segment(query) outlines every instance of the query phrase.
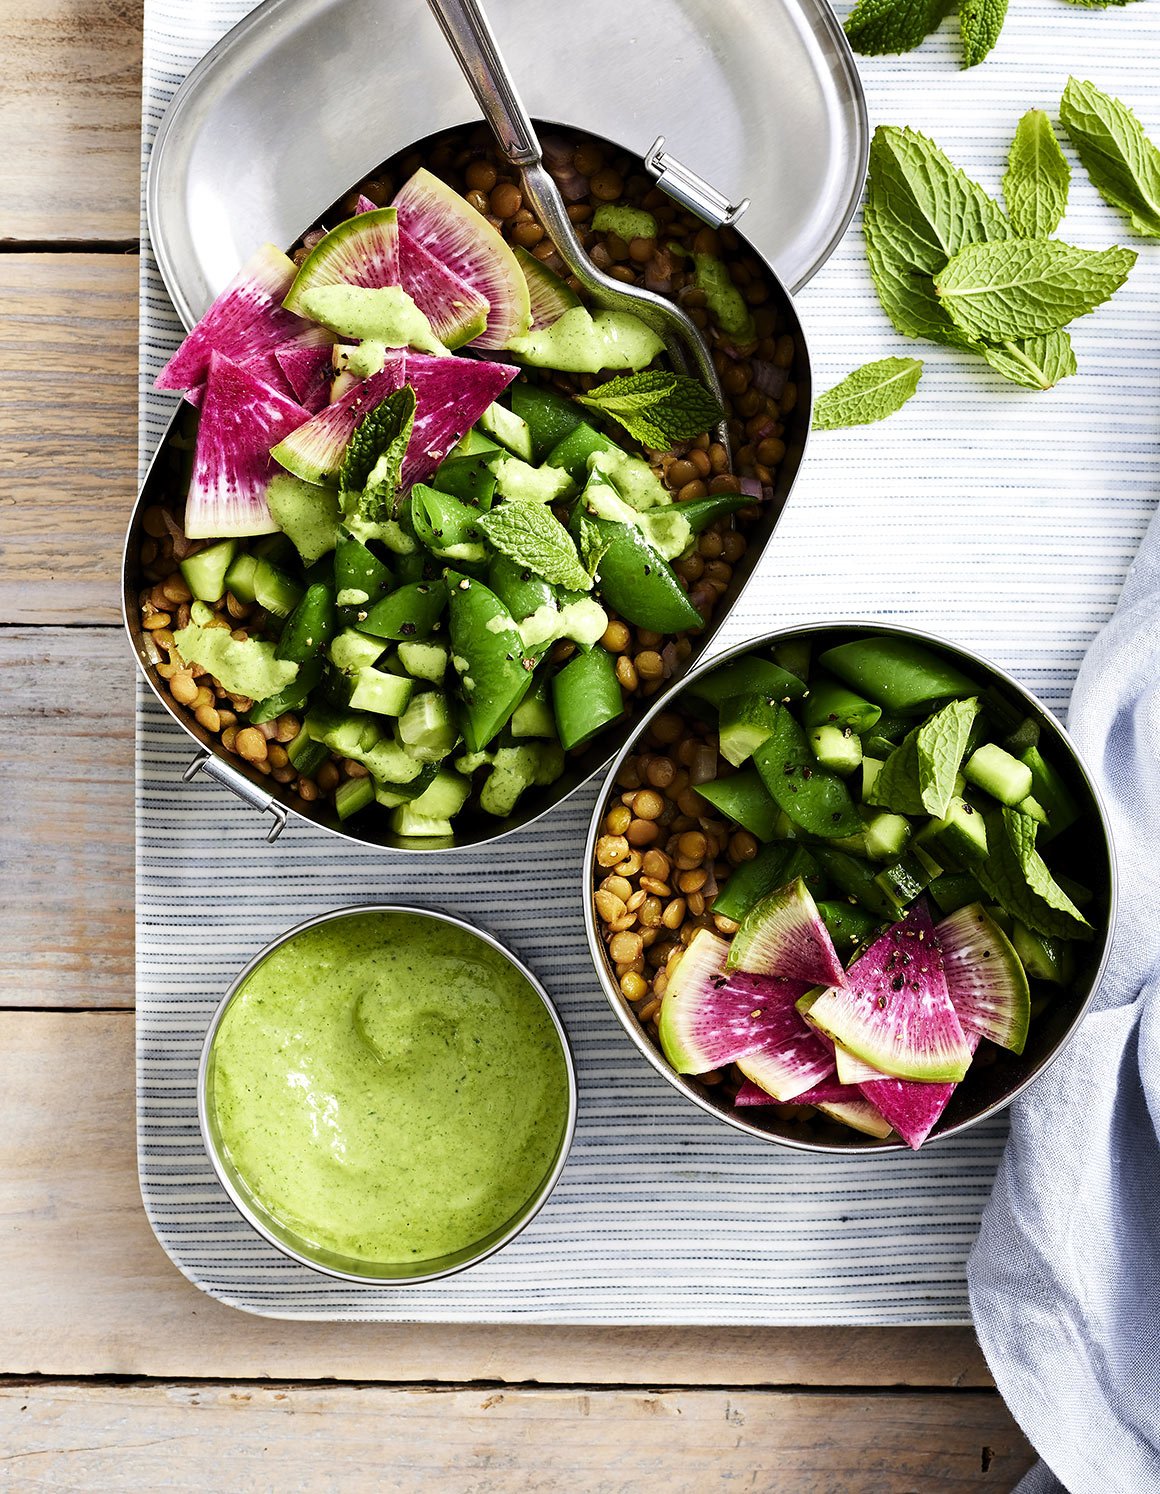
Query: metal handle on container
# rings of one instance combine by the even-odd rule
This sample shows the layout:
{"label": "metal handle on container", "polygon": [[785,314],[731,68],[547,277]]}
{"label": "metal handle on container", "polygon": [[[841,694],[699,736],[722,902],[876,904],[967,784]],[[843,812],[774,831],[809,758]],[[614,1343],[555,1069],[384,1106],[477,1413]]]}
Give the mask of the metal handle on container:
{"label": "metal handle on container", "polygon": [[540,144],[511,77],[504,63],[488,21],[476,0],[428,0],[428,4],[456,57],[483,113],[495,134],[505,157],[513,165],[521,167],[537,163],[541,157]]}
{"label": "metal handle on container", "polygon": [[691,169],[664,150],[665,136],[658,136],[645,159],[645,167],[657,177],[660,188],[715,228],[734,224],[751,204],[748,196],[735,204]]}
{"label": "metal handle on container", "polygon": [[257,788],[239,772],[207,750],[202,750],[191,762],[182,775],[183,781],[190,782],[199,772],[203,772],[212,779],[229,790],[251,807],[260,811],[270,813],[274,820],[266,835],[267,842],[271,844],[277,840],[287,825],[288,811],[270,795]]}

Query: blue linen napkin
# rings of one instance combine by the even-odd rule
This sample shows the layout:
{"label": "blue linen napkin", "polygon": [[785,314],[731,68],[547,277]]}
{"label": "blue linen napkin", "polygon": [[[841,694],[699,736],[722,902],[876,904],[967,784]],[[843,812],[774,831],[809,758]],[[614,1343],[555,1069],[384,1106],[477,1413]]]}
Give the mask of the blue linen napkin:
{"label": "blue linen napkin", "polygon": [[977,1333],[1002,1396],[1043,1460],[1019,1486],[1020,1494],[1046,1494],[1063,1486],[1072,1494],[1151,1494],[1160,1489],[1160,519],[1156,515],[1130,572],[1116,612],[1090,648],[1077,679],[1069,714],[1070,729],[1106,795],[1119,867],[1119,913],[1110,961],[1093,1009],[1069,1048],[1011,1109],[1011,1136],[967,1271]]}

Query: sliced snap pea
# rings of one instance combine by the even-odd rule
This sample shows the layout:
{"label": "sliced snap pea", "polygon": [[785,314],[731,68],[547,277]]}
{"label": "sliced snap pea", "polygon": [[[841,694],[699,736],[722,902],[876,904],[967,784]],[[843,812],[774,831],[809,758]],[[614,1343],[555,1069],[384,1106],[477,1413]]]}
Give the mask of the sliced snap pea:
{"label": "sliced snap pea", "polygon": [[747,768],[730,776],[696,785],[696,792],[724,814],[763,841],[774,839],[774,831],[778,816],[778,806],[770,796],[759,774],[755,769]]}
{"label": "sliced snap pea", "polygon": [[977,694],[977,686],[965,674],[926,646],[904,638],[884,636],[870,636],[826,650],[819,658],[822,665],[872,701],[892,711],[913,711],[934,701]]}
{"label": "sliced snap pea", "polygon": [[560,743],[567,750],[585,743],[623,713],[624,704],[612,657],[606,650],[599,646],[574,658],[553,678],[553,706]]}
{"label": "sliced snap pea", "polygon": [[467,562],[478,562],[485,558],[484,538],[476,523],[478,512],[457,498],[422,484],[415,484],[410,494],[410,515],[416,538],[433,554],[441,558]]}
{"label": "sliced snap pea", "polygon": [[427,582],[416,582],[400,587],[376,604],[359,623],[359,630],[372,636],[400,641],[425,639],[434,631],[447,604],[447,588],[443,579]]}
{"label": "sliced snap pea", "polygon": [[742,863],[733,870],[713,903],[713,913],[740,923],[748,911],[768,892],[784,884],[787,879],[781,875],[791,853],[791,846],[783,841],[763,847],[752,861]]}
{"label": "sliced snap pea", "polygon": [[275,657],[302,663],[322,656],[339,627],[333,590],[325,583],[313,583],[306,591],[298,605],[288,618],[275,650]]}
{"label": "sliced snap pea", "polygon": [[553,603],[555,593],[549,583],[504,555],[496,554],[489,563],[487,581],[490,588],[502,600],[517,622],[522,621],[541,607]]}
{"label": "sliced snap pea", "polygon": [[753,504],[754,499],[744,494],[724,493],[681,503],[675,510],[688,522],[694,533],[700,533],[716,520]]}
{"label": "sliced snap pea", "polygon": [[388,591],[393,579],[390,569],[356,538],[343,535],[337,544],[334,557],[334,574],[338,606],[356,610],[371,605]]}
{"label": "sliced snap pea", "polygon": [[494,453],[481,453],[472,455],[451,458],[443,462],[433,478],[431,486],[440,492],[453,496],[465,504],[481,511],[490,509],[498,483],[493,470]]}
{"label": "sliced snap pea", "polygon": [[586,423],[582,408],[565,395],[550,388],[521,379],[516,381],[510,388],[511,405],[513,412],[521,417],[529,428],[533,446],[532,460],[538,462],[567,436],[579,426]]}
{"label": "sliced snap pea", "polygon": [[633,526],[587,515],[588,522],[597,526],[610,543],[598,567],[598,593],[600,600],[628,622],[655,632],[666,634],[701,629],[703,619],[686,594],[672,568]]}
{"label": "sliced snap pea", "polygon": [[759,656],[745,656],[697,678],[688,685],[688,692],[718,709],[723,701],[730,696],[757,695],[779,702],[804,696],[807,688],[803,680],[770,661]]}
{"label": "sliced snap pea", "polygon": [[862,823],[848,788],[841,778],[821,765],[812,751],[805,733],[785,705],[775,702],[773,707],[775,718],[772,734],[753,754],[753,762],[771,796],[794,822],[812,834],[831,840],[861,832]]}
{"label": "sliced snap pea", "polygon": [[531,686],[535,660],[526,653],[513,616],[499,597],[481,582],[451,571],[446,574],[452,659],[464,702],[463,734],[469,753],[483,750],[497,734]]}
{"label": "sliced snap pea", "polygon": [[575,480],[580,481],[585,475],[589,456],[598,451],[620,452],[620,447],[582,420],[552,448],[544,460],[544,465],[565,469]]}
{"label": "sliced snap pea", "polygon": [[248,714],[249,723],[256,725],[272,720],[288,712],[303,710],[311,693],[318,686],[323,674],[324,664],[321,657],[315,657],[299,664],[298,673],[293,681],[276,695],[254,705]]}
{"label": "sliced snap pea", "polygon": [[877,725],[882,715],[881,708],[836,681],[824,678],[815,681],[803,702],[802,713],[803,723],[807,729],[828,725],[851,729],[861,735]]}

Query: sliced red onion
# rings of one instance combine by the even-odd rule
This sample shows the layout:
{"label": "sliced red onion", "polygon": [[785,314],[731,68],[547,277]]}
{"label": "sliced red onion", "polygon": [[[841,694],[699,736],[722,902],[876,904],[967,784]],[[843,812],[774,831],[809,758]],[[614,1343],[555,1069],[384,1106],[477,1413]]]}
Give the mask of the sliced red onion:
{"label": "sliced red onion", "polygon": [[753,359],[751,363],[751,382],[760,392],[770,398],[779,398],[783,391],[788,380],[789,370],[766,360]]}
{"label": "sliced red onion", "polygon": [[699,745],[695,752],[690,770],[690,781],[693,786],[714,780],[717,775],[717,754],[716,749],[708,745]]}
{"label": "sliced red onion", "polygon": [[776,422],[771,419],[767,419],[755,430],[751,433],[749,439],[753,442],[758,442],[772,434],[776,427]]}
{"label": "sliced red onion", "polygon": [[541,136],[542,151],[545,162],[551,170],[565,166],[571,166],[573,162],[574,147],[562,138],[552,135]]}
{"label": "sliced red onion", "polygon": [[671,678],[678,667],[680,662],[675,642],[668,642],[661,652],[661,656],[664,667],[663,679],[667,680]]}
{"label": "sliced red onion", "polygon": [[762,499],[764,490],[760,481],[753,477],[744,477],[739,480],[741,494],[759,501]]}
{"label": "sliced red onion", "polygon": [[706,880],[700,890],[704,898],[708,900],[716,896],[719,889],[719,885],[717,881],[712,863],[709,863],[707,870]]}
{"label": "sliced red onion", "polygon": [[168,510],[162,509],[163,520],[173,542],[173,555],[180,562],[205,547],[206,541],[189,539],[182,528]]}
{"label": "sliced red onion", "polygon": [[306,233],[303,238],[303,246],[308,252],[317,246],[326,235],[326,230],[322,229],[318,229]]}

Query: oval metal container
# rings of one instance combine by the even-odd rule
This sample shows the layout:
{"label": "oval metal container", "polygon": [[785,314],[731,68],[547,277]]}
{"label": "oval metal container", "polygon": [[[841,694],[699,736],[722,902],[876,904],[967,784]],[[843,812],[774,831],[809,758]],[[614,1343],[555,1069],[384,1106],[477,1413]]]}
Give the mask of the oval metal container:
{"label": "oval metal container", "polygon": [[[643,157],[660,135],[669,151],[733,202],[749,197],[744,234],[793,291],[808,281],[837,245],[857,205],[865,171],[869,134],[864,96],[850,48],[827,0],[653,0],[636,8],[617,0],[589,0],[569,15],[566,43],[561,44],[558,0],[489,0],[488,14],[531,117],[584,129]],[[478,110],[432,15],[414,0],[266,0],[207,53],[178,91],[157,133],[145,188],[152,245],[170,296],[188,327],[259,243],[290,244],[341,194],[387,157],[437,131],[477,119]]]}
{"label": "oval metal container", "polygon": [[[492,935],[446,912],[402,904],[368,904],[347,907],[301,922],[264,948],[237,976],[214,1013],[204,1040],[197,1078],[198,1119],[203,1141],[215,1174],[239,1212],[260,1236],[288,1257],[323,1274],[356,1283],[410,1285],[458,1273],[494,1254],[518,1235],[542,1208],[564,1168],[574,1135],[577,1110],[577,1082],[568,1034],[545,988],[529,968]],[[517,1215],[482,1240],[449,1255],[417,1263],[421,1269],[408,1270],[404,1263],[385,1263],[378,1266],[312,1247],[281,1223],[255,1200],[224,1154],[214,1127],[212,1050],[214,1038],[229,1005],[250,974],[284,943],[311,928],[348,917],[377,912],[405,913],[463,929],[501,954],[523,977],[541,999],[558,1034],[568,1079],[568,1108],[563,1135],[554,1162],[537,1189]]]}
{"label": "oval metal container", "polygon": [[660,710],[673,709],[690,681],[742,655],[796,638],[824,639],[827,647],[867,633],[902,635],[941,651],[982,684],[995,686],[1038,723],[1051,748],[1052,760],[1084,809],[1083,823],[1070,830],[1088,881],[1095,883],[1102,918],[1071,988],[1060,992],[1032,1022],[1027,1045],[1022,1056],[995,1049],[996,1061],[985,1067],[974,1065],[960,1084],[924,1147],[958,1134],[1008,1106],[1059,1055],[1090,1006],[1108,959],[1115,922],[1116,867],[1109,823],[1099,792],[1070,737],[1052,714],[1009,674],[969,650],[917,629],[858,621],[807,624],[773,632],[735,647],[690,671],[678,688],[640,720],[612,764],[591,821],[583,865],[582,892],[586,932],[597,975],[614,1013],[639,1051],[662,1077],[697,1106],[745,1134],[799,1151],[833,1154],[908,1150],[900,1140],[879,1141],[834,1122],[818,1121],[814,1137],[779,1120],[774,1107],[734,1107],[695,1077],[677,1074],[645,1031],[617,981],[600,934],[593,901],[595,846],[619,768]]}

